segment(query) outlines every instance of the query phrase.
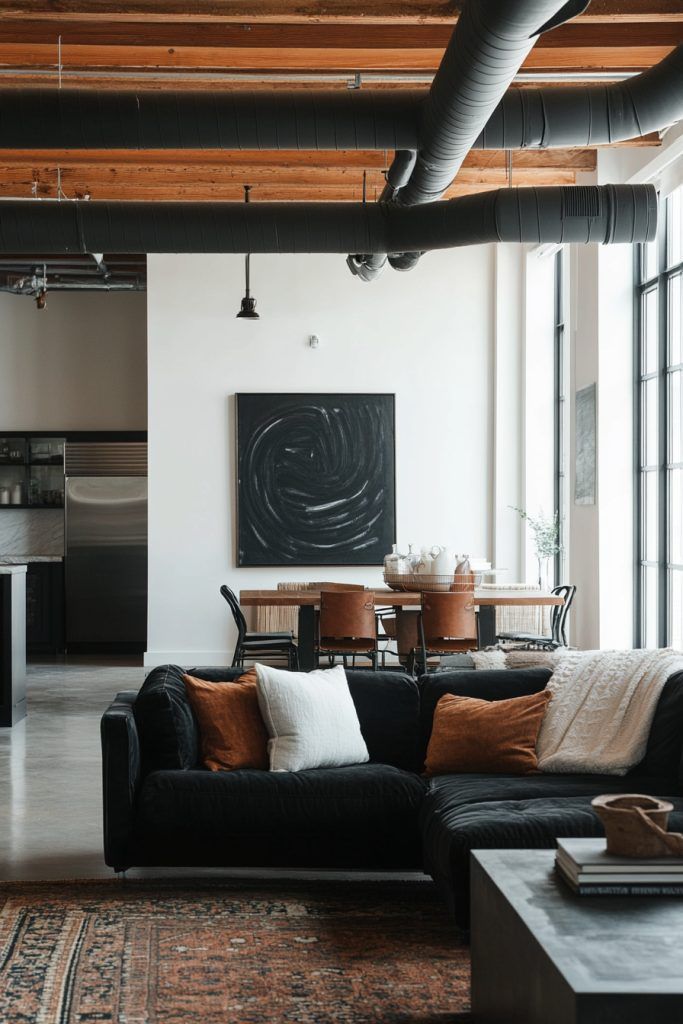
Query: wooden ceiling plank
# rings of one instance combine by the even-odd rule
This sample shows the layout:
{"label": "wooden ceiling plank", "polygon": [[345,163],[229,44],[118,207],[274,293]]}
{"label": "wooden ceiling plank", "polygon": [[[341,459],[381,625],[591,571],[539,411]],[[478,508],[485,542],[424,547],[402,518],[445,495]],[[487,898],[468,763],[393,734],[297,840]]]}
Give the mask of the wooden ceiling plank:
{"label": "wooden ceiling plank", "polygon": [[[88,167],[159,167],[164,169],[175,165],[209,167],[218,171],[223,168],[245,169],[276,166],[281,169],[304,169],[317,168],[328,171],[346,168],[384,170],[390,165],[394,151],[246,151],[198,150],[0,150],[0,163],[4,166],[46,166],[67,168]],[[597,158],[596,149],[558,149],[530,150],[515,151],[513,166],[523,168],[569,168],[581,170],[595,170]],[[468,154],[463,164],[467,168],[505,168],[507,164],[507,152],[502,150],[475,150]]]}
{"label": "wooden ceiling plank", "polygon": [[[426,48],[405,49],[272,47],[167,47],[147,46],[131,47],[62,45],[62,65],[71,69],[125,68],[212,69],[254,72],[336,71],[351,74],[357,71],[432,72],[439,66],[442,50]],[[609,70],[638,71],[659,62],[672,50],[671,46],[614,47],[604,46],[578,48],[537,46],[532,50],[522,67],[528,71],[582,71]],[[55,68],[57,60],[57,45],[0,43],[0,65],[15,68]]]}
{"label": "wooden ceiling plank", "polygon": [[[90,21],[49,21],[33,19],[22,21],[0,21],[0,42],[6,44],[56,45],[58,37],[62,37],[62,45],[139,47],[156,46],[174,47],[285,48],[415,49],[445,49],[451,36],[451,26],[429,25],[303,24],[213,24],[205,22],[171,23],[165,21],[151,25],[140,22],[97,23]],[[682,41],[683,27],[680,21],[661,21],[638,24],[611,22],[572,22],[543,35],[537,46],[542,48],[567,47],[675,46]]]}
{"label": "wooden ceiling plank", "polygon": [[[294,24],[324,23],[371,24],[454,24],[462,5],[452,0],[365,0],[361,5],[355,0],[259,0],[258,5],[251,0],[164,0],[162,11],[157,0],[0,0],[0,15],[4,19],[25,19],[27,15],[56,20],[88,18],[108,22],[119,19],[137,19],[147,22],[165,22],[171,19],[196,23],[202,20],[217,22],[245,21],[251,23],[286,22]],[[594,0],[586,11],[575,22],[639,23],[663,20],[683,20],[680,0]]]}

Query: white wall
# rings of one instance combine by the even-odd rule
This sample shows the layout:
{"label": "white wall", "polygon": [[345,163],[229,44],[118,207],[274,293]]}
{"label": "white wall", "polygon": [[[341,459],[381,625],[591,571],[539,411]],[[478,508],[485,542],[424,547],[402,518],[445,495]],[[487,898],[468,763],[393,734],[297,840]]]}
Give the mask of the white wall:
{"label": "white wall", "polygon": [[[409,543],[449,543],[476,556],[490,555],[491,521],[493,247],[482,247],[428,255],[410,275],[389,271],[370,286],[353,279],[340,256],[254,256],[251,280],[262,320],[255,322],[235,320],[244,281],[242,256],[150,256],[148,262],[148,307],[150,512],[148,664],[169,661],[224,664],[234,642],[227,609],[218,594],[220,584],[227,581],[235,590],[274,586],[278,581],[323,578],[380,582],[380,569],[236,569],[235,564],[234,394],[243,391],[373,391],[396,392],[397,502],[398,539],[402,548]],[[312,332],[320,336],[320,348],[311,351],[306,341]],[[499,503],[514,504],[518,493],[500,492]],[[517,292],[505,307],[509,317]]]}
{"label": "white wall", "polygon": [[30,297],[0,294],[0,430],[146,430],[146,297],[144,293],[49,293],[47,309],[39,311]]}

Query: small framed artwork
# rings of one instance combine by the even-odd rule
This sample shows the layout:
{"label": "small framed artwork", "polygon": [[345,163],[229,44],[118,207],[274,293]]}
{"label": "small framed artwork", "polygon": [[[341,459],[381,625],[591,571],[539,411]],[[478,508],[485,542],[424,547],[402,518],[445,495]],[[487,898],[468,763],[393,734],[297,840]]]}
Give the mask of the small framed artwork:
{"label": "small framed artwork", "polygon": [[236,395],[237,439],[237,565],[242,566],[267,566],[380,565],[396,538],[395,484],[395,396],[391,394],[242,394]]}

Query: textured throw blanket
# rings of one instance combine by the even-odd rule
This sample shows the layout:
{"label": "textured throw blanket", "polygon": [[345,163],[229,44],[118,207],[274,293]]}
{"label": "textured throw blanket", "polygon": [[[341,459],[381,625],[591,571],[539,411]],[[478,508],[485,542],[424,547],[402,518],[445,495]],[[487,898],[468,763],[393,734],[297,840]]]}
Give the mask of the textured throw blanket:
{"label": "textured throw blanket", "polygon": [[548,688],[553,695],[547,709],[537,742],[538,767],[542,771],[552,773],[599,773],[622,775],[641,761],[645,753],[649,733],[658,700],[667,678],[674,672],[683,670],[683,654],[668,650],[597,651],[568,653],[562,657],[548,683]]}

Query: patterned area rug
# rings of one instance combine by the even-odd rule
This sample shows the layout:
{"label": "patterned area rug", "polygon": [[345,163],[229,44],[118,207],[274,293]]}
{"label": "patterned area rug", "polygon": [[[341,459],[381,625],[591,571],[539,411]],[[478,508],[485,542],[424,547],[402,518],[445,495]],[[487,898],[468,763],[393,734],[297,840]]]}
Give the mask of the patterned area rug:
{"label": "patterned area rug", "polygon": [[469,955],[430,882],[292,882],[288,881],[116,882],[8,883],[0,884],[0,1020],[5,1024],[276,1024],[442,1024],[468,1020]]}

